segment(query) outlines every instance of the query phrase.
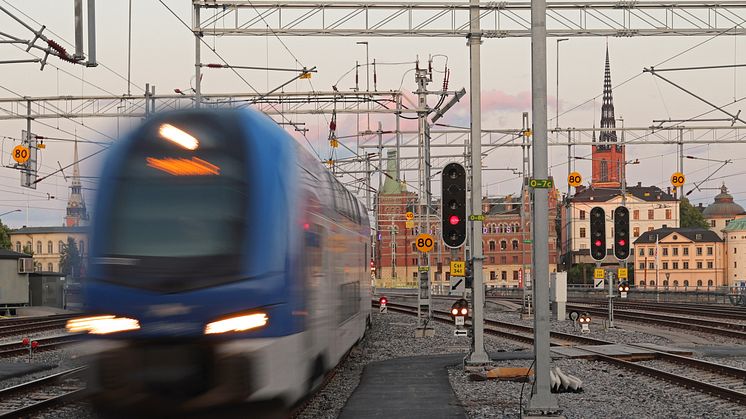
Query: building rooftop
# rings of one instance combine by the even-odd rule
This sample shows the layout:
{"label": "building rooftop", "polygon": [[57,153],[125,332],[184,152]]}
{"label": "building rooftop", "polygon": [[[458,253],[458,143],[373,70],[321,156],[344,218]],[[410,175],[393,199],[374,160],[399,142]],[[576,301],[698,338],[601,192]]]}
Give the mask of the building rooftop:
{"label": "building rooftop", "polygon": [[746,217],[742,218],[741,218],[730,221],[725,228],[724,231],[728,232],[735,231],[741,231],[746,230]]}
{"label": "building rooftop", "polygon": [[6,249],[0,249],[0,259],[12,259],[27,258],[32,256],[24,253],[21,253]]}
{"label": "building rooftop", "polygon": [[[618,196],[621,196],[621,189],[592,188],[584,187],[577,189],[576,193],[569,199],[573,202],[588,202],[592,201],[599,202],[603,202],[608,201]],[[642,200],[651,202],[666,201],[677,201],[672,195],[656,186],[642,186],[640,182],[636,185],[626,187],[628,195],[632,195]]]}
{"label": "building rooftop", "polygon": [[721,193],[717,195],[714,199],[715,202],[706,207],[703,212],[704,218],[727,218],[736,216],[745,212],[743,207],[734,202],[733,196],[729,194],[727,188],[724,183],[721,187]]}
{"label": "building rooftop", "polygon": [[723,240],[714,232],[708,229],[698,228],[662,228],[644,232],[639,238],[634,241],[635,244],[644,243],[655,243],[656,239],[661,240],[672,234],[679,234],[695,242],[722,242]]}
{"label": "building rooftop", "polygon": [[63,226],[51,226],[47,227],[23,227],[15,230],[11,230],[9,234],[38,234],[61,233],[80,233],[84,234],[88,233],[88,227],[78,226],[71,227]]}

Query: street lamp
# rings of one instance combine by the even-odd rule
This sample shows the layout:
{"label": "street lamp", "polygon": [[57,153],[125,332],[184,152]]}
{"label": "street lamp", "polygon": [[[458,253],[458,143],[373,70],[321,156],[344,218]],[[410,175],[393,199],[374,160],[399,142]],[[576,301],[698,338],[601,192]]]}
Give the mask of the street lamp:
{"label": "street lamp", "polygon": [[[358,45],[365,45],[366,53],[366,60],[365,64],[366,68],[366,91],[369,92],[370,90],[369,57],[369,43],[366,41],[355,42]],[[368,112],[367,117],[368,124],[367,125],[367,131],[370,132],[370,101],[366,102]]]}
{"label": "street lamp", "polygon": [[16,212],[20,212],[23,210],[19,209],[14,209],[16,210],[13,210],[0,214],[0,218],[1,217],[8,214]]}
{"label": "street lamp", "polygon": [[558,121],[559,115],[559,44],[560,42],[569,40],[569,38],[560,38],[556,40],[556,54],[557,64],[556,71],[557,75],[556,84],[556,116],[555,118],[556,128],[560,127]]}

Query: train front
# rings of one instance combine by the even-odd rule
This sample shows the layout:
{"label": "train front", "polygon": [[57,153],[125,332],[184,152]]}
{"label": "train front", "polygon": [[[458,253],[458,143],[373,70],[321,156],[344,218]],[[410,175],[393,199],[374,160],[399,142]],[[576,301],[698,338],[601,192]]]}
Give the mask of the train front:
{"label": "train front", "polygon": [[252,112],[189,111],[152,118],[111,151],[101,177],[92,236],[90,279],[85,286],[86,311],[91,315],[68,323],[69,331],[86,333],[87,338],[78,350],[90,360],[89,385],[95,404],[108,410],[143,408],[154,414],[196,411],[248,400],[294,399],[291,373],[294,366],[290,349],[298,346],[297,335],[302,326],[292,313],[298,311],[292,284],[288,282],[289,206],[293,205],[285,176],[293,169],[292,152],[284,138],[275,137],[282,130],[263,116]]}

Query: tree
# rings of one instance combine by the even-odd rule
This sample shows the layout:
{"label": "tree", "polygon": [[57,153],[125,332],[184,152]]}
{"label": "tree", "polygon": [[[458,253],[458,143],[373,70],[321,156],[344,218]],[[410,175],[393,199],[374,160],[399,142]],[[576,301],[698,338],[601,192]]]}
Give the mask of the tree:
{"label": "tree", "polygon": [[60,262],[60,272],[64,274],[69,278],[81,278],[82,259],[79,253],[77,244],[74,238],[68,236],[66,243],[61,251]]}
{"label": "tree", "polygon": [[10,238],[10,229],[5,224],[0,221],[0,248],[12,250],[12,244]]}
{"label": "tree", "polygon": [[693,206],[692,206],[687,198],[682,198],[680,205],[680,226],[683,228],[701,228],[708,229],[709,226],[702,213]]}

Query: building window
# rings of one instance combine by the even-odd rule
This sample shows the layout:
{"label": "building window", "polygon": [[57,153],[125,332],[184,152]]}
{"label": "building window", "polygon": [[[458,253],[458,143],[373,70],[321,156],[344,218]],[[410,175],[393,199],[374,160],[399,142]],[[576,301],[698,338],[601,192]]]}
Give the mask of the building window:
{"label": "building window", "polygon": [[503,264],[503,265],[507,263],[507,257],[505,256],[501,256],[501,259],[500,257],[501,262],[499,263]]}
{"label": "building window", "polygon": [[639,250],[639,256],[644,256],[644,248],[641,247]]}
{"label": "building window", "polygon": [[503,281],[507,281],[507,271],[501,271],[501,278]]}
{"label": "building window", "polygon": [[688,270],[689,268],[689,263],[688,261],[684,261],[683,264],[683,269]]}
{"label": "building window", "polygon": [[649,262],[648,269],[655,269],[655,263],[653,262]]}
{"label": "building window", "polygon": [[714,264],[713,263],[712,261],[708,261],[707,263],[707,267],[708,269],[712,269]]}
{"label": "building window", "polygon": [[493,240],[489,241],[489,250],[491,251],[495,251],[496,249],[496,245],[495,241],[491,241]]}
{"label": "building window", "polygon": [[702,286],[702,280],[697,280],[697,284],[698,288],[700,286]]}
{"label": "building window", "polygon": [[707,247],[707,255],[713,255],[713,247]]}
{"label": "building window", "polygon": [[703,252],[703,251],[702,247],[697,247],[696,250],[696,255],[698,256],[702,256]]}
{"label": "building window", "polygon": [[490,279],[491,281],[495,281],[497,279],[496,276],[496,272],[494,271],[490,271]]}
{"label": "building window", "polygon": [[633,219],[635,220],[639,220],[639,210],[634,210],[633,213]]}
{"label": "building window", "polygon": [[666,287],[668,287],[669,283],[669,281],[668,280],[664,280],[663,282],[663,286]]}
{"label": "building window", "polygon": [[513,272],[513,281],[518,281],[519,279],[519,272],[515,270]]}
{"label": "building window", "polygon": [[512,256],[512,262],[513,264],[517,264],[518,262],[518,256]]}
{"label": "building window", "polygon": [[678,287],[679,286],[679,282],[678,280],[674,280],[673,283],[674,287]]}
{"label": "building window", "polygon": [[703,265],[704,264],[700,261],[699,261],[697,262],[696,263],[696,269],[702,269]]}
{"label": "building window", "polygon": [[38,254],[42,254],[42,243],[41,241],[37,241],[37,248],[36,253]]}
{"label": "building window", "polygon": [[712,227],[716,227],[716,222],[714,219],[710,221],[711,228]]}
{"label": "building window", "polygon": [[639,263],[639,268],[640,270],[644,270],[644,266],[645,266],[643,262]]}
{"label": "building window", "polygon": [[737,248],[734,248],[733,251],[734,254],[737,254]]}
{"label": "building window", "polygon": [[683,250],[683,256],[688,256],[689,254],[689,249],[688,247],[684,247]]}
{"label": "building window", "polygon": [[58,244],[58,253],[62,253],[65,245],[63,241],[59,241]]}
{"label": "building window", "polygon": [[500,245],[501,250],[506,250],[507,248],[507,241],[503,240],[501,240]]}
{"label": "building window", "polygon": [[666,209],[665,212],[665,216],[667,220],[673,219],[672,218],[672,210],[670,209]]}
{"label": "building window", "polygon": [[518,250],[518,241],[516,240],[512,240],[512,250]]}
{"label": "building window", "polygon": [[737,268],[737,261],[734,261],[734,268]]}
{"label": "building window", "polygon": [[53,252],[53,245],[52,241],[48,241],[47,246],[47,253],[52,254]]}
{"label": "building window", "polygon": [[585,220],[586,218],[586,211],[584,210],[580,210],[579,215],[579,219],[581,220]]}
{"label": "building window", "polygon": [[648,212],[648,220],[653,220],[654,218],[654,211],[653,209],[649,209]]}
{"label": "building window", "polygon": [[633,229],[633,233],[634,237],[639,237],[640,233],[640,228],[638,227],[634,227]]}
{"label": "building window", "polygon": [[651,280],[650,282],[650,286],[656,286],[656,284],[655,280]]}
{"label": "building window", "polygon": [[494,256],[490,256],[490,263],[494,264],[495,262],[495,258]]}
{"label": "building window", "polygon": [[674,270],[678,270],[679,268],[679,263],[677,262],[673,262],[672,265]]}
{"label": "building window", "polygon": [[665,246],[662,250],[662,255],[664,256],[668,256],[668,248],[666,247]]}
{"label": "building window", "polygon": [[648,255],[650,256],[654,256],[655,254],[655,249],[651,247],[651,248],[648,249]]}
{"label": "building window", "polygon": [[642,280],[644,281],[640,281],[640,285],[643,287],[647,286],[646,285],[646,281]]}
{"label": "building window", "polygon": [[684,280],[683,283],[684,287],[688,287],[689,286],[689,282],[688,280]]}
{"label": "building window", "polygon": [[605,160],[601,160],[600,165],[600,181],[604,182],[608,181],[608,162]]}
{"label": "building window", "polygon": [[662,269],[664,270],[668,270],[668,262],[663,262],[662,265]]}
{"label": "building window", "polygon": [[586,236],[586,228],[581,227],[580,230],[580,238],[585,238]]}
{"label": "building window", "polygon": [[413,242],[411,243],[412,251],[415,252],[417,251],[416,244],[417,243]]}
{"label": "building window", "polygon": [[713,280],[708,280],[708,287],[712,287],[714,285]]}
{"label": "building window", "polygon": [[672,252],[673,256],[678,256],[678,247],[674,247],[673,249],[672,247]]}
{"label": "building window", "polygon": [[54,271],[53,267],[53,263],[48,263],[47,268],[47,270],[51,272]]}
{"label": "building window", "polygon": [[418,264],[417,258],[412,258],[412,266],[417,266]]}

